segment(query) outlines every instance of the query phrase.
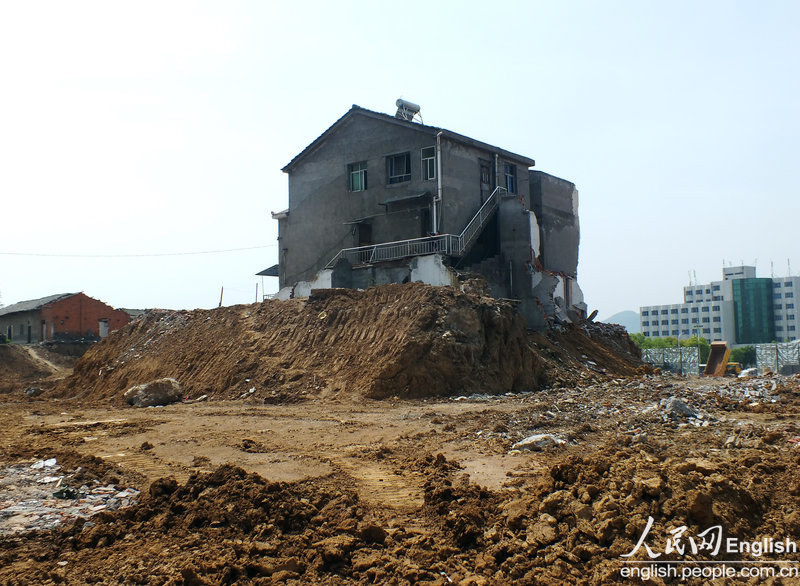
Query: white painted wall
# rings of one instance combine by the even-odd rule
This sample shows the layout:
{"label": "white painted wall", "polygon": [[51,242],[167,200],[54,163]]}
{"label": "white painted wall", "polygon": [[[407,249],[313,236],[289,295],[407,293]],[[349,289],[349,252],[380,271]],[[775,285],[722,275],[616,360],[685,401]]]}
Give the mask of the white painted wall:
{"label": "white painted wall", "polygon": [[436,286],[457,286],[457,276],[451,269],[443,264],[441,256],[437,255],[427,255],[429,256],[417,257],[411,262],[411,282],[420,282]]}

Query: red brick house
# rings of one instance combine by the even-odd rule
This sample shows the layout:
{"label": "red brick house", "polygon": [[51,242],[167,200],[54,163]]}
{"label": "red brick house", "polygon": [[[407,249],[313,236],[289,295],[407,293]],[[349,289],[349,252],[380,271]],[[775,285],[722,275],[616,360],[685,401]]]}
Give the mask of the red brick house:
{"label": "red brick house", "polygon": [[56,339],[70,339],[88,337],[104,338],[111,331],[126,325],[130,320],[129,314],[120,310],[116,310],[108,305],[81,292],[61,294],[20,302],[0,309],[0,334],[4,334],[8,340],[18,343],[33,343]]}

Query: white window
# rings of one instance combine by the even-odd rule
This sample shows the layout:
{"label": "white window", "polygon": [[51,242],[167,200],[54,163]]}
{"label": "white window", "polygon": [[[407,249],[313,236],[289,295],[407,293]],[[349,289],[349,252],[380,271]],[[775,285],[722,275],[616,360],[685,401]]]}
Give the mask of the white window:
{"label": "white window", "polygon": [[426,147],[421,150],[422,174],[422,180],[432,180],[436,178],[436,152],[435,147]]}
{"label": "white window", "polygon": [[353,163],[348,165],[348,169],[349,183],[348,187],[351,192],[363,191],[367,189],[367,164],[365,160],[361,162]]}

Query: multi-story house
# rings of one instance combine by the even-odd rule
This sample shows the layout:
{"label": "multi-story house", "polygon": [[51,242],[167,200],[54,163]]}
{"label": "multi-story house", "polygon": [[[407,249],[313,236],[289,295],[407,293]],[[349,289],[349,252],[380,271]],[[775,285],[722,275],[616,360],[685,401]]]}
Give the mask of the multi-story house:
{"label": "multi-story house", "polygon": [[312,288],[339,287],[363,288],[377,284],[419,281],[437,285],[457,284],[457,271],[478,272],[486,278],[494,296],[517,299],[530,327],[544,326],[550,319],[581,319],[586,309],[577,280],[579,231],[577,190],[571,182],[531,169],[536,162],[532,159],[441,128],[414,122],[415,106],[399,99],[395,117],[354,106],[282,169],[288,176],[288,209],[271,215],[279,224],[279,263],[262,274],[278,274],[282,297],[306,296]]}

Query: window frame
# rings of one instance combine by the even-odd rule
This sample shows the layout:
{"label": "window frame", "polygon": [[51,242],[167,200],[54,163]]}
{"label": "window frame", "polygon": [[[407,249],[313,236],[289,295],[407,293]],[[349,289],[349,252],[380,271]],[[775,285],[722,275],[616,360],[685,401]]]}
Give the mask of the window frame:
{"label": "window frame", "polygon": [[[348,180],[347,178],[348,186],[348,191],[355,192],[366,191],[368,188],[368,165],[366,160],[347,164]],[[360,176],[361,188],[357,189],[354,188],[354,183],[353,179],[356,175]]]}
{"label": "window frame", "polygon": [[513,194],[517,194],[518,190],[517,173],[517,165],[510,163],[504,163],[504,171],[505,185],[507,192]]}
{"label": "window frame", "polygon": [[[436,154],[436,146],[430,146],[428,147],[424,147],[420,150],[421,166],[422,180],[435,180],[437,177]],[[426,156],[426,151],[431,152],[430,156]]]}
{"label": "window frame", "polygon": [[[394,185],[411,181],[411,162],[410,151],[407,151],[386,155],[386,181],[387,185]],[[397,173],[396,162],[403,157],[406,167],[403,173]]]}

